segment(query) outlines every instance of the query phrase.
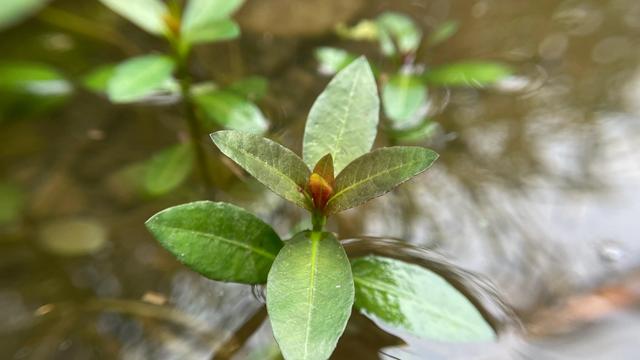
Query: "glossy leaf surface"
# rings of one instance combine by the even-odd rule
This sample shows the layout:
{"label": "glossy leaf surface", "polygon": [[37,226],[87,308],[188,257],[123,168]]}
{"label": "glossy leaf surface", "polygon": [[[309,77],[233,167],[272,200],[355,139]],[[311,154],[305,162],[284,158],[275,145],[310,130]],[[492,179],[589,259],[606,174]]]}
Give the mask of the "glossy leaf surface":
{"label": "glossy leaf surface", "polygon": [[214,132],[211,137],[222,153],[229,157],[259,181],[275,193],[299,206],[309,209],[311,208],[310,202],[304,194],[304,189],[310,174],[309,167],[292,151],[273,141],[257,135],[230,130]]}
{"label": "glossy leaf surface", "polygon": [[495,333],[471,302],[461,293],[440,276],[422,267],[393,259],[376,256],[368,256],[351,261],[356,292],[355,306],[362,312],[392,326],[406,330],[418,336],[439,341],[454,342],[469,342],[490,341],[495,338]]}
{"label": "glossy leaf surface", "polygon": [[146,222],[146,226],[160,243],[183,263],[192,269],[213,280],[237,282],[251,284],[265,283],[270,266],[283,244],[273,229],[258,218],[243,209],[230,204],[205,201],[199,201],[169,208],[156,214]]}
{"label": "glossy leaf surface", "polygon": [[262,134],[268,129],[268,123],[261,111],[256,105],[239,95],[231,91],[223,90],[213,90],[194,95],[194,101],[208,122],[209,129],[215,128],[215,123],[227,129],[237,130],[251,133]]}
{"label": "glossy leaf surface", "polygon": [[10,26],[22,20],[28,16],[34,13],[44,6],[49,0],[3,0],[0,9],[0,29]]}
{"label": "glossy leaf surface", "polygon": [[194,156],[191,143],[183,143],[168,148],[154,155],[145,166],[144,186],[146,191],[149,195],[156,196],[162,195],[167,193],[179,186],[189,175],[193,167]]}
{"label": "glossy leaf surface", "polygon": [[338,172],[354,159],[370,150],[376,136],[379,117],[379,101],[375,79],[365,58],[361,57],[353,62],[343,70],[337,74],[318,98],[311,109],[306,125],[303,143],[303,159],[311,168],[324,156],[328,153],[332,154],[336,172]]}
{"label": "glossy leaf surface", "polygon": [[314,53],[315,57],[319,64],[319,72],[328,75],[332,75],[340,71],[350,64],[354,60],[356,59],[356,56],[342,49],[330,47],[318,47]]}
{"label": "glossy leaf surface", "polygon": [[316,359],[321,360],[329,358],[346,326],[354,299],[354,286],[349,261],[341,245],[331,233],[306,232],[298,234],[288,241],[275,260],[269,274],[267,285],[267,307],[275,337],[285,359],[308,360]]}
{"label": "glossy leaf surface", "polygon": [[480,87],[492,84],[512,74],[511,69],[505,65],[493,62],[472,61],[443,65],[435,68],[424,74],[424,79],[430,84],[444,86],[476,86]]}
{"label": "glossy leaf surface", "polygon": [[401,127],[422,115],[427,104],[427,88],[418,77],[408,74],[396,74],[390,78],[388,82],[384,85],[382,92],[383,107],[385,114],[392,122],[394,126]]}
{"label": "glossy leaf surface", "polygon": [[127,19],[149,33],[156,35],[163,35],[167,32],[164,18],[168,13],[168,9],[162,1],[158,0],[99,0],[105,5],[118,14]]}
{"label": "glossy leaf surface", "polygon": [[408,147],[398,146],[377,149],[360,157],[348,165],[336,178],[334,192],[327,205],[327,213],[331,214],[357,206],[373,198],[382,195],[430,167],[438,156],[434,151],[420,147]]}
{"label": "glossy leaf surface", "polygon": [[134,102],[142,99],[152,94],[157,91],[172,80],[172,73],[174,69],[174,63],[169,57],[161,55],[147,55],[130,59],[118,65],[115,70],[113,75],[109,81],[107,88],[108,95],[111,101],[118,103]]}

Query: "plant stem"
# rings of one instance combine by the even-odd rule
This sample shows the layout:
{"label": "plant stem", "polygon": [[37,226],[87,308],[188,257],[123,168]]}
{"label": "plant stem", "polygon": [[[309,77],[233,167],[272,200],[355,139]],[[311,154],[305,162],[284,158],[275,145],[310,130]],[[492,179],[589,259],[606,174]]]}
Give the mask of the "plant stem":
{"label": "plant stem", "polygon": [[312,214],[312,230],[315,232],[322,232],[326,223],[326,216],[321,212],[317,210],[315,210]]}

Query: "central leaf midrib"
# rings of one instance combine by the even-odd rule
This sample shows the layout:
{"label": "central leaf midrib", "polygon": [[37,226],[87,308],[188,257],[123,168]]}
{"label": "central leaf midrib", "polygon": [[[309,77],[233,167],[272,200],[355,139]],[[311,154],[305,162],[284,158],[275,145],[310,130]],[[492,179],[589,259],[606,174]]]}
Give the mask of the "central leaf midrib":
{"label": "central leaf midrib", "polygon": [[275,255],[264,250],[257,248],[253,246],[220,236],[200,231],[170,226],[164,225],[160,225],[160,227],[171,230],[175,230],[188,233],[223,242],[243,248],[253,252],[264,257],[268,258],[272,260],[275,259]]}
{"label": "central leaf midrib", "polygon": [[305,332],[304,345],[304,354],[303,359],[307,359],[309,340],[310,336],[312,315],[314,306],[313,305],[314,300],[315,296],[315,284],[317,268],[317,250],[319,242],[315,234],[311,234],[311,243],[310,276],[308,294],[307,293],[308,301],[307,306],[308,306],[306,326]]}

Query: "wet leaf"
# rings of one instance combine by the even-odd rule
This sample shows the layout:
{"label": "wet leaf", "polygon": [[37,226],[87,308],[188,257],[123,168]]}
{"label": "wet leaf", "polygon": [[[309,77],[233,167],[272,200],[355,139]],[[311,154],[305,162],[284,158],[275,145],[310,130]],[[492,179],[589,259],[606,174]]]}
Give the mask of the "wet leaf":
{"label": "wet leaf", "polygon": [[364,57],[360,57],[336,75],[316,101],[311,109],[306,125],[303,143],[303,159],[311,167],[315,165],[319,159],[329,153],[333,156],[335,171],[338,172],[354,159],[370,150],[375,139],[379,117],[379,101],[376,82],[367,61]]}
{"label": "wet leaf", "polygon": [[415,52],[418,48],[420,44],[422,36],[421,29],[416,26],[412,19],[405,15],[393,12],[386,12],[378,17],[376,21],[379,31],[379,39],[382,52],[386,55],[405,54]]}
{"label": "wet leaf", "polygon": [[329,47],[320,47],[314,50],[315,57],[319,64],[319,72],[328,75],[332,75],[342,70],[343,69],[356,59],[356,56],[342,49]]}
{"label": "wet leaf", "polygon": [[439,341],[454,342],[467,342],[490,341],[495,338],[495,333],[471,302],[462,294],[440,276],[422,267],[393,259],[376,256],[369,256],[352,260],[352,268],[356,294],[355,307],[365,314],[388,324],[408,331],[418,336]]}
{"label": "wet leaf", "polygon": [[192,44],[234,38],[240,34],[240,30],[237,24],[229,19],[232,13],[238,9],[242,4],[244,0],[190,0],[187,5],[182,21],[181,32],[183,39]]}
{"label": "wet leaf", "polygon": [[231,91],[249,100],[253,101],[257,101],[263,98],[267,94],[268,90],[268,82],[266,78],[259,76],[250,76],[237,81],[228,86],[227,90]]}
{"label": "wet leaf", "polygon": [[216,124],[228,129],[237,130],[251,133],[262,134],[268,129],[268,123],[261,111],[255,104],[231,91],[225,90],[213,90],[194,94],[194,101],[208,122],[209,129],[215,128]]}
{"label": "wet leaf", "polygon": [[149,33],[156,35],[163,35],[168,31],[166,26],[164,17],[170,12],[162,1],[158,0],[100,0],[104,5]]}
{"label": "wet leaf", "polygon": [[459,26],[459,22],[452,20],[443,23],[433,30],[429,36],[427,41],[430,46],[434,46],[439,44],[447,40],[457,33]]}
{"label": "wet leaf", "polygon": [[419,77],[409,74],[396,74],[390,78],[383,88],[382,93],[383,108],[386,116],[392,121],[394,127],[402,127],[416,119],[422,115],[427,104],[427,89]]}
{"label": "wet leaf", "polygon": [[427,83],[442,86],[485,86],[496,82],[512,74],[512,70],[505,65],[493,62],[473,61],[462,62],[444,65],[435,68],[425,73],[424,78]]}
{"label": "wet leaf", "polygon": [[335,183],[334,194],[329,200],[327,207],[327,214],[334,213],[354,207],[389,191],[430,167],[438,156],[434,151],[420,147],[407,147],[399,146],[377,149],[364,155],[350,163],[336,178]]}
{"label": "wet leaf", "polygon": [[181,262],[195,271],[213,280],[237,282],[251,284],[260,284],[266,281],[268,272],[278,252],[282,246],[282,242],[273,229],[257,217],[243,209],[230,204],[205,201],[199,201],[166,209],[151,217],[145,224],[159,242]]}
{"label": "wet leaf", "polygon": [[25,204],[25,194],[21,188],[13,184],[5,182],[0,182],[0,225],[9,224],[15,222],[22,214]]}
{"label": "wet leaf", "polygon": [[46,97],[64,96],[72,93],[73,89],[71,84],[63,77],[61,73],[47,65],[37,63],[25,62],[8,62],[4,63],[0,63],[0,91],[2,91]]}
{"label": "wet leaf", "polygon": [[193,167],[194,157],[191,143],[183,143],[168,148],[156,154],[145,164],[144,187],[148,194],[154,196],[159,196],[167,193],[181,185],[191,172]]}
{"label": "wet leaf", "polygon": [[88,255],[96,253],[103,249],[107,244],[107,231],[103,224],[93,219],[73,218],[71,219],[59,220],[46,224],[39,229],[39,242],[46,250],[54,254],[64,256],[75,256]]}
{"label": "wet leaf", "polygon": [[106,93],[110,79],[112,78],[115,72],[116,66],[112,64],[100,66],[84,76],[82,79],[82,84],[88,89],[94,92],[99,93]]}
{"label": "wet leaf", "polygon": [[111,101],[118,103],[124,103],[138,101],[156,92],[172,80],[172,73],[174,69],[174,63],[169,57],[161,55],[147,55],[133,58],[117,65],[114,74],[109,81],[107,88],[108,95]]}
{"label": "wet leaf", "polygon": [[349,261],[342,247],[332,234],[316,232],[302,232],[287,241],[285,246],[278,255],[269,273],[267,285],[267,307],[274,334],[285,359],[323,360],[329,358],[346,326],[354,299],[354,286]]}
{"label": "wet leaf", "polygon": [[2,5],[0,8],[0,29],[16,24],[36,12],[44,6],[49,0],[3,0]]}
{"label": "wet leaf", "polygon": [[275,193],[303,208],[311,209],[311,204],[303,192],[310,174],[309,167],[292,151],[273,141],[256,135],[230,130],[214,132],[211,136],[213,141],[224,154],[233,160],[255,178]]}

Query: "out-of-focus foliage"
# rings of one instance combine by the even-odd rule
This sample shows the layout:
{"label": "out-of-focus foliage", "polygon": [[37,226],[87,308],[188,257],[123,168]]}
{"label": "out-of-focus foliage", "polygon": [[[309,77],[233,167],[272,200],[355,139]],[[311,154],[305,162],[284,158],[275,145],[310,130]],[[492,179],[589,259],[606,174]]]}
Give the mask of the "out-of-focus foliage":
{"label": "out-of-focus foliage", "polygon": [[51,0],[3,0],[0,6],[0,30],[17,23],[36,12],[46,5]]}

